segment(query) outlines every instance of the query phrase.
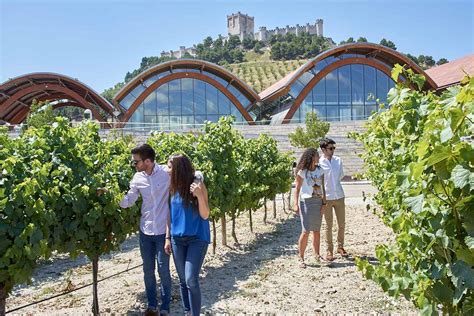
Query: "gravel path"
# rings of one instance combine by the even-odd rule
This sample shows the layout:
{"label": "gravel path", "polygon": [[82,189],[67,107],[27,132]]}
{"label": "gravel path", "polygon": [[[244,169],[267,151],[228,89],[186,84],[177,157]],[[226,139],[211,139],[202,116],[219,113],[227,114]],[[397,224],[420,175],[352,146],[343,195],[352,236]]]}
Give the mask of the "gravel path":
{"label": "gravel path", "polygon": [[[240,244],[234,245],[228,224],[228,242],[232,247],[218,246],[217,253],[213,256],[210,249],[205,260],[201,282],[203,301],[203,313],[212,314],[266,313],[271,314],[295,313],[302,314],[319,312],[334,313],[395,313],[416,315],[417,311],[411,303],[403,299],[394,300],[386,295],[375,283],[365,280],[354,264],[354,256],[364,257],[375,263],[374,249],[377,244],[391,241],[393,237],[391,233],[372,212],[367,211],[360,192],[374,191],[370,186],[346,185],[346,249],[351,255],[347,260],[339,257],[331,264],[317,264],[312,253],[312,248],[308,247],[306,255],[309,264],[306,269],[300,269],[297,260],[297,241],[300,230],[299,218],[284,210],[279,200],[277,218],[273,219],[270,202],[267,225],[262,224],[263,211],[254,212],[254,234],[249,231],[247,215],[238,218],[237,233]],[[91,265],[86,257],[71,260],[65,256],[57,256],[42,263],[36,272],[31,285],[16,287],[7,301],[7,310],[59,293],[68,288],[76,288],[91,281]],[[134,315],[139,315],[147,307],[141,267],[99,283],[99,301],[101,312]],[[67,295],[12,313],[12,315],[21,314],[67,315],[89,314],[92,299],[91,286]],[[141,261],[136,236],[132,236],[124,244],[121,251],[101,258],[99,265],[99,279],[138,265]],[[182,315],[177,278],[172,262],[173,291],[171,311],[173,315]],[[325,237],[322,233],[321,244],[322,253],[325,253]],[[326,228],[323,221],[322,232]]]}

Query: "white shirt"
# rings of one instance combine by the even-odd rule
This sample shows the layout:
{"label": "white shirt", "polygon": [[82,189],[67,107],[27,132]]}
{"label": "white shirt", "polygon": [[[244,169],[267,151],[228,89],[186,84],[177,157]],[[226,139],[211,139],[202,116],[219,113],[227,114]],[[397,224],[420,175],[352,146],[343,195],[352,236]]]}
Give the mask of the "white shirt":
{"label": "white shirt", "polygon": [[324,176],[326,196],[327,200],[335,200],[340,199],[345,197],[343,189],[341,183],[342,178],[344,177],[342,160],[338,157],[333,155],[330,161],[323,156],[320,157],[319,164],[324,172]]}
{"label": "white shirt", "polygon": [[170,179],[166,165],[161,165],[155,164],[152,174],[150,176],[145,172],[136,172],[130,183],[130,189],[120,203],[121,208],[127,208],[133,205],[141,194],[143,200],[141,208],[140,230],[147,235],[161,235],[166,233],[166,226],[169,215],[169,193]]}
{"label": "white shirt", "polygon": [[[322,197],[322,187],[321,189],[322,181],[323,171],[318,165],[315,170],[312,171],[307,169],[303,169],[298,171],[298,176],[302,178],[303,180],[300,192],[300,199],[305,199],[313,197],[313,193]],[[315,184],[317,186],[317,190],[314,189]]]}

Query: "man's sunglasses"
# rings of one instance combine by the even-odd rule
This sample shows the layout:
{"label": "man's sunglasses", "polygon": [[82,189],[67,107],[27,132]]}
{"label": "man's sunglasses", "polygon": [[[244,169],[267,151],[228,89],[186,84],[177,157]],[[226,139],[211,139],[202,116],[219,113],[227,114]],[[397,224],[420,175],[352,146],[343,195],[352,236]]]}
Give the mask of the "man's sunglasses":
{"label": "man's sunglasses", "polygon": [[130,162],[131,166],[135,167],[140,161],[143,161],[141,160],[131,160]]}
{"label": "man's sunglasses", "polygon": [[328,150],[334,151],[336,148],[337,147],[327,147]]}

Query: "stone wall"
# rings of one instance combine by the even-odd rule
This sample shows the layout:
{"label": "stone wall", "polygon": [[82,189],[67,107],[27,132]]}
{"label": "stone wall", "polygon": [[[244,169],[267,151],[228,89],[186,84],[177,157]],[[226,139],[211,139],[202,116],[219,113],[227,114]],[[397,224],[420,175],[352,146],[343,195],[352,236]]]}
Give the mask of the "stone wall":
{"label": "stone wall", "polygon": [[305,26],[301,26],[298,24],[295,26],[291,26],[287,25],[285,28],[281,28],[277,27],[275,29],[269,30],[265,27],[260,27],[258,33],[257,31],[255,35],[255,39],[266,42],[266,41],[270,40],[271,36],[276,35],[281,35],[292,34],[299,35],[304,32],[313,35],[323,36],[323,19],[318,19],[315,24],[311,24],[307,23]]}

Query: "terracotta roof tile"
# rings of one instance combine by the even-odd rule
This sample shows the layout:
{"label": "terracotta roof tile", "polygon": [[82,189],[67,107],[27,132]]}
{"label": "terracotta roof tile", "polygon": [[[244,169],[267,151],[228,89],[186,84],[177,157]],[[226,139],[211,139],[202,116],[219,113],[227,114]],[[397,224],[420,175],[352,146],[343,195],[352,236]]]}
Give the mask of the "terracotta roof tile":
{"label": "terracotta roof tile", "polygon": [[463,78],[466,75],[465,72],[473,77],[474,73],[474,53],[442,65],[426,70],[427,75],[431,77],[435,82],[439,88],[443,88],[459,83]]}

